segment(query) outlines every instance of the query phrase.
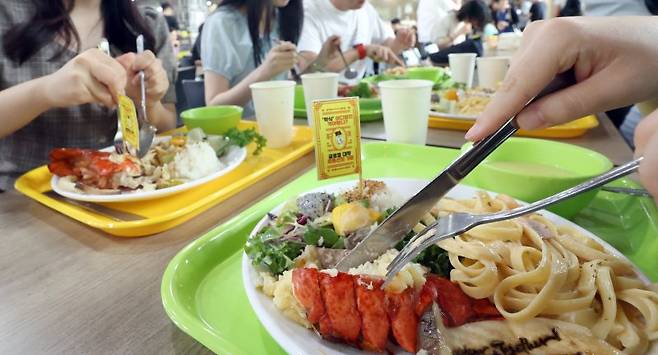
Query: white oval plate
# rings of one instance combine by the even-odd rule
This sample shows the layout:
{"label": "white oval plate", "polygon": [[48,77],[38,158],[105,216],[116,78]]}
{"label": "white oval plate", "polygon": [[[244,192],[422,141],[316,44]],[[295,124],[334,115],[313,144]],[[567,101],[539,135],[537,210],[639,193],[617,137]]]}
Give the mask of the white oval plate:
{"label": "white oval plate", "polygon": [[[230,172],[236,168],[246,159],[247,153],[246,147],[232,149],[225,155],[219,159],[224,166],[224,168],[210,175],[178,185],[161,189],[149,191],[143,191],[127,192],[119,194],[108,194],[110,195],[80,193],[61,189],[58,184],[59,177],[54,174],[51,180],[51,188],[58,194],[71,199],[90,202],[122,202],[147,200],[159,198],[182,192],[211,181],[216,179]],[[106,148],[105,150],[115,148]]]}
{"label": "white oval plate", "polygon": [[[246,254],[243,254],[242,267],[243,282],[249,302],[260,321],[270,334],[287,353],[299,355],[306,354],[310,355],[323,354],[329,355],[350,354],[356,355],[366,353],[357,349],[343,345],[326,341],[312,331],[304,328],[286,317],[276,309],[271,299],[255,288],[257,274]],[[412,196],[429,182],[424,180],[389,178],[381,178],[377,180],[384,181],[392,192],[401,195],[404,199]],[[577,225],[550,212],[542,210],[542,214],[554,223],[573,227],[578,231],[600,243],[610,253],[621,257],[629,262],[627,258],[603,240]],[[448,193],[447,197],[458,199],[464,199],[474,197],[476,192],[482,190],[459,184]],[[322,187],[309,192],[321,192],[333,193],[343,191],[357,185],[354,180]],[[265,216],[256,226],[250,235],[253,235],[264,227],[269,217]],[[649,285],[649,279],[636,269],[639,278]],[[282,203],[271,212],[277,215],[283,206]]]}

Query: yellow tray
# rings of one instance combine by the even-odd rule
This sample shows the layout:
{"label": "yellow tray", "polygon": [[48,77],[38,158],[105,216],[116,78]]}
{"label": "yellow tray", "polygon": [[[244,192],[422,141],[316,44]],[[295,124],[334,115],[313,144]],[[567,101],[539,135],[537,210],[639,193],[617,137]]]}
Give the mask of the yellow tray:
{"label": "yellow tray", "polygon": [[[232,196],[308,153],[313,149],[312,132],[308,127],[294,126],[293,143],[289,147],[278,149],[265,148],[259,156],[252,156],[254,145],[248,146],[248,157],[240,166],[228,174],[215,180],[175,195],[147,201],[108,203],[102,204],[117,210],[144,216],[144,220],[130,221],[118,221],[76,206],[49,197],[43,194],[51,189],[51,174],[46,166],[39,167],[26,173],[15,182],[16,189],[31,198],[86,225],[100,229],[112,235],[124,237],[136,237],[154,234],[173,228]],[[256,123],[243,121],[238,126],[242,129],[254,127]]]}
{"label": "yellow tray", "polygon": [[[572,138],[581,136],[589,130],[598,126],[599,122],[595,116],[590,115],[565,124],[541,130],[529,131],[523,130],[519,130],[516,135],[528,137],[549,138]],[[438,114],[433,114],[429,119],[429,127],[433,128],[466,131],[476,122],[474,120],[456,119],[452,118],[442,117]]]}

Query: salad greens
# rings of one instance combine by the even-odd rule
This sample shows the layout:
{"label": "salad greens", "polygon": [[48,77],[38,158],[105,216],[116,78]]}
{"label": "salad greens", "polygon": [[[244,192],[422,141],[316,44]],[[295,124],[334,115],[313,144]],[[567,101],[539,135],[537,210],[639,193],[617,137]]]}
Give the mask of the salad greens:
{"label": "salad greens", "polygon": [[[449,260],[448,252],[436,245],[433,245],[421,252],[413,261],[430,269],[431,272],[444,277],[449,278],[450,272],[453,268]],[[406,244],[408,244],[411,238],[415,235],[412,231],[401,241],[396,246],[396,250],[402,250]]]}
{"label": "salad greens", "polygon": [[373,93],[371,88],[370,85],[366,82],[361,81],[360,83],[355,86],[351,89],[348,96],[357,96],[361,98],[371,98],[373,97]]}
{"label": "salad greens", "polygon": [[208,135],[200,128],[194,128],[188,131],[186,135],[188,141],[193,142],[207,142],[213,149],[218,157],[224,156],[231,145],[236,145],[240,147],[244,147],[252,142],[256,143],[256,150],[254,151],[254,155],[259,155],[262,151],[263,147],[265,147],[267,142],[266,138],[261,135],[253,128],[242,131],[234,127],[228,130],[223,136],[219,135]]}
{"label": "salad greens", "polygon": [[283,240],[281,237],[281,230],[276,227],[270,226],[265,228],[253,237],[250,237],[245,244],[245,251],[255,265],[261,265],[276,275],[280,274],[294,266],[294,259],[301,254],[305,246],[302,242],[291,240]]}

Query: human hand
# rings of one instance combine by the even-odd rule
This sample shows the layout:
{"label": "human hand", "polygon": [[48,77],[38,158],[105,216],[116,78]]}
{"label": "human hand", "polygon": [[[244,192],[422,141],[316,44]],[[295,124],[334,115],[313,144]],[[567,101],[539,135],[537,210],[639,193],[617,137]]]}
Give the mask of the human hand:
{"label": "human hand", "polygon": [[414,34],[412,30],[408,28],[401,28],[397,31],[394,43],[395,43],[395,48],[400,49],[396,52],[400,52],[415,46],[415,38]]}
{"label": "human hand", "polygon": [[644,159],[640,165],[639,172],[640,180],[643,185],[653,196],[658,203],[658,109],[640,121],[636,128],[634,141],[636,148],[635,156],[639,156],[644,155]]}
{"label": "human hand", "polygon": [[370,45],[366,45],[366,53],[369,58],[376,62],[383,62],[396,65],[404,66],[403,62],[392,49],[386,46],[372,44]]}
{"label": "human hand", "polygon": [[119,62],[95,48],[87,50],[73,58],[57,71],[45,77],[44,94],[50,107],[67,107],[80,105],[88,103],[98,103],[110,107],[114,107],[118,101],[117,95],[123,93],[127,80],[125,71]]}
{"label": "human hand", "polygon": [[509,23],[507,21],[501,20],[502,21],[498,21],[496,25],[497,25],[498,30],[501,31],[505,29],[509,26]]}
{"label": "human hand", "polygon": [[115,59],[124,67],[127,74],[128,79],[125,90],[128,96],[138,103],[141,99],[141,92],[139,75],[139,71],[143,70],[145,75],[146,101],[147,106],[152,106],[153,103],[159,102],[166,93],[169,87],[169,83],[167,74],[161,62],[149,49],[140,54],[127,53]]}
{"label": "human hand", "polygon": [[267,77],[271,78],[277,75],[290,70],[297,62],[297,56],[296,47],[293,43],[282,41],[270,50],[261,66],[262,70],[264,70]]}
{"label": "human hand", "polygon": [[658,18],[644,17],[591,18],[571,17],[531,23],[525,30],[521,47],[512,60],[506,77],[501,86],[465,137],[476,142],[490,135],[512,116],[521,110],[528,101],[536,95],[558,74],[574,68],[577,84],[534,101],[516,116],[521,129],[538,129],[566,122],[589,114],[644,101],[658,95],[658,81],[651,79],[658,70],[658,45],[654,42],[658,35]]}
{"label": "human hand", "polygon": [[341,43],[340,37],[336,35],[332,35],[324,42],[322,47],[315,61],[318,65],[325,68],[327,64],[338,56]]}

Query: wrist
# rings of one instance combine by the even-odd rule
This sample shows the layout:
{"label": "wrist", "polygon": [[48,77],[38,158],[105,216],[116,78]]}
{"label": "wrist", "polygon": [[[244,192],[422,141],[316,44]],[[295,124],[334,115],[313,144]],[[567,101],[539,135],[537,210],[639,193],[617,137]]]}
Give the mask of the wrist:
{"label": "wrist", "polygon": [[50,83],[52,79],[53,74],[49,74],[38,78],[33,80],[26,83],[29,87],[29,91],[33,93],[37,99],[35,102],[39,105],[41,105],[40,110],[45,111],[55,107],[59,107],[62,105],[52,96],[53,90],[50,90]]}

